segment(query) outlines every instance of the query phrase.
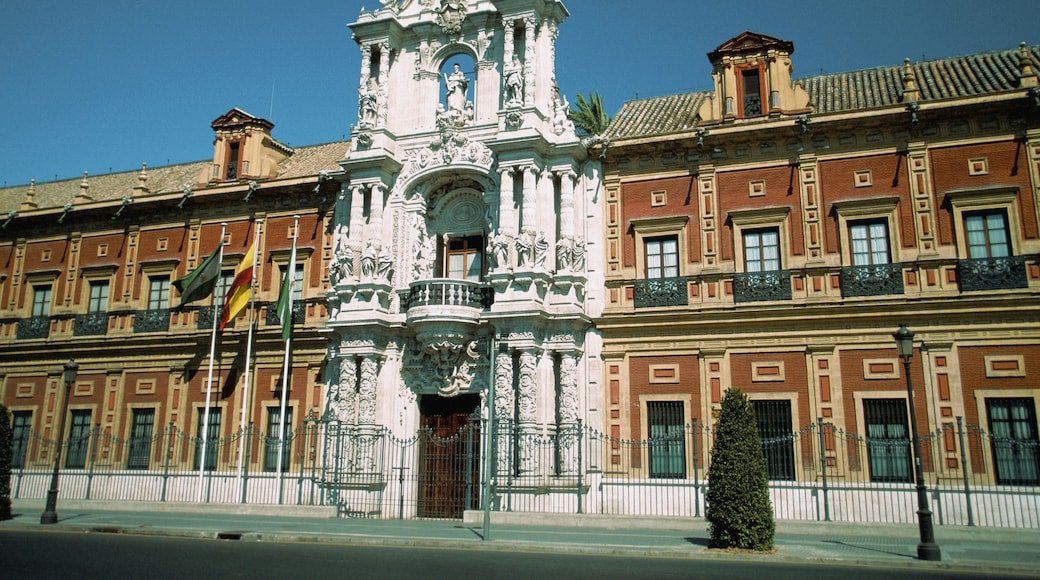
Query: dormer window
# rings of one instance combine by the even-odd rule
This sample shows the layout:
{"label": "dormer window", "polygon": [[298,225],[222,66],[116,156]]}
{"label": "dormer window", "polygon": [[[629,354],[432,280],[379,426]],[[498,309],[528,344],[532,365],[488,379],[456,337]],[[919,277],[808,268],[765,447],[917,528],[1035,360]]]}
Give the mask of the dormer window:
{"label": "dormer window", "polygon": [[763,102],[761,77],[759,67],[741,70],[740,77],[741,98],[740,100],[742,107],[740,116],[745,118],[760,116],[764,114],[762,104]]}
{"label": "dormer window", "polygon": [[238,179],[240,154],[240,142],[235,142],[229,143],[229,148],[226,169],[225,179],[231,181]]}
{"label": "dormer window", "polygon": [[274,125],[269,121],[256,117],[236,108],[217,118],[210,124],[214,132],[214,154],[212,168],[206,170],[208,174],[198,176],[200,182],[236,182],[241,180],[266,179],[276,176],[283,161],[293,154],[293,149],[273,139],[270,132]]}

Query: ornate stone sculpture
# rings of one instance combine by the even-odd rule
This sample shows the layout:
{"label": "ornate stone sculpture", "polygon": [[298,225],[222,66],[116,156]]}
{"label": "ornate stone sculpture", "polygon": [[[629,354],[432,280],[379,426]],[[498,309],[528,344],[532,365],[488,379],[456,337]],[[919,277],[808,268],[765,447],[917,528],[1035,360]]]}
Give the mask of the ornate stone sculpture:
{"label": "ornate stone sculpture", "polygon": [[515,243],[517,255],[517,266],[520,267],[526,266],[530,259],[532,244],[529,233],[522,233],[517,235]]}
{"label": "ornate stone sculpture", "polygon": [[534,244],[535,266],[540,268],[544,267],[549,244],[545,236],[544,231],[539,231],[536,237]]}
{"label": "ornate stone sculpture", "polygon": [[523,77],[523,69],[522,65],[514,54],[512,63],[505,68],[504,73],[505,77],[504,82],[504,102],[506,106],[519,106],[523,104],[523,99],[524,95],[523,88],[524,84]]}
{"label": "ornate stone sculpture", "polygon": [[467,103],[468,80],[462,72],[458,63],[454,63],[452,74],[444,74],[447,91],[447,95],[446,99],[449,111],[464,111]]}

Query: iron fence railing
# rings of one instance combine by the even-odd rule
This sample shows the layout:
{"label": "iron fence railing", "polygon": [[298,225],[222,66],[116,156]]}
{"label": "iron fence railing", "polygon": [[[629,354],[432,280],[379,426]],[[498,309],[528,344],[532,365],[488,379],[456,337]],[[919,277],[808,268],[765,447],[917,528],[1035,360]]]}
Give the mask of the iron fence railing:
{"label": "iron fence railing", "polygon": [[[334,506],[343,517],[392,518],[432,517],[460,518],[465,510],[481,509],[486,498],[494,511],[602,514],[628,516],[703,517],[714,431],[702,424],[671,425],[650,439],[627,440],[581,425],[540,425],[501,421],[490,431],[481,417],[474,417],[453,435],[445,437],[423,428],[403,439],[385,428],[319,420],[311,414],[300,426],[286,432],[285,446],[254,426],[207,443],[207,469],[198,469],[201,441],[171,424],[150,438],[119,439],[97,426],[90,431],[83,468],[61,470],[62,499],[315,505]],[[798,430],[761,440],[770,474],[770,495],[776,519],[910,524],[916,522],[916,494],[911,471],[903,466],[910,445],[907,439],[864,437],[819,420]],[[1040,528],[1040,451],[1035,441],[999,437],[955,418],[921,438],[921,455],[931,507],[937,525]],[[12,475],[13,498],[44,499],[58,443],[24,431],[16,435],[19,452]],[[281,451],[283,472],[275,471]]]}

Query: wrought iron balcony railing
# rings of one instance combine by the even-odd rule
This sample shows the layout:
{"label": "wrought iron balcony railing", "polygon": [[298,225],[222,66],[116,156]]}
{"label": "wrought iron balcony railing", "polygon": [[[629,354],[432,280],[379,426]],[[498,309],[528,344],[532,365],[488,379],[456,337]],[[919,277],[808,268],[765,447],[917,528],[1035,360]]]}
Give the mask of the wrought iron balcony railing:
{"label": "wrought iron balcony railing", "polygon": [[150,310],[136,311],[134,317],[134,333],[157,332],[165,332],[169,330],[170,320],[170,309],[156,309]]}
{"label": "wrought iron balcony railing", "polygon": [[19,319],[17,329],[17,339],[30,339],[47,338],[49,334],[50,322],[49,316],[36,316],[32,317]]}
{"label": "wrought iron balcony railing", "polygon": [[[292,325],[304,324],[305,314],[306,303],[301,301],[294,301],[292,304]],[[281,319],[278,314],[277,309],[277,303],[273,302],[267,305],[265,324],[269,326],[274,326],[281,325]]]}
{"label": "wrought iron balcony railing", "polygon": [[903,271],[901,263],[892,263],[888,264],[881,264],[843,267],[840,276],[842,297],[893,295],[904,293]]}
{"label": "wrought iron balcony railing", "polygon": [[786,270],[745,273],[734,273],[734,301],[738,303],[761,301],[792,300],[792,293],[790,275],[790,271]]}
{"label": "wrought iron balcony railing", "polygon": [[444,306],[458,306],[482,309],[490,307],[494,298],[494,289],[479,283],[461,280],[447,279],[435,279],[413,282],[407,292],[401,294],[401,309],[405,312],[409,309],[417,307]]}
{"label": "wrought iron balcony railing", "polygon": [[1028,288],[1028,280],[1024,257],[1008,257],[959,260],[957,267],[958,284],[961,291],[990,290],[1021,288]]}
{"label": "wrought iron balcony railing", "polygon": [[90,312],[92,313],[81,314],[76,316],[74,326],[74,336],[83,336],[106,335],[108,330],[109,316],[108,312]]}
{"label": "wrought iron balcony railing", "polygon": [[634,304],[635,308],[677,306],[688,306],[688,277],[670,277],[668,278],[640,279],[634,281]]}

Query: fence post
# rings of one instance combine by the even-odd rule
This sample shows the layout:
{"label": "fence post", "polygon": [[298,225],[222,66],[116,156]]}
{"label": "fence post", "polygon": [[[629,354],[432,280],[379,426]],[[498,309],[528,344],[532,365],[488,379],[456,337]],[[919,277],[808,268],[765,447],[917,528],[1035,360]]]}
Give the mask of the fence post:
{"label": "fence post", "polygon": [[693,417],[692,421],[691,430],[693,461],[693,476],[695,499],[695,517],[701,517],[700,491],[698,465],[699,454],[698,439],[698,430],[697,419]]}
{"label": "fence post", "polygon": [[966,456],[965,438],[963,428],[963,419],[960,415],[956,417],[958,429],[958,435],[960,451],[960,458],[962,471],[968,526],[975,526],[971,496],[971,491],[969,482],[968,467]]}
{"label": "fence post", "polygon": [[247,504],[247,489],[249,477],[249,458],[251,455],[251,447],[253,427],[253,421],[248,422],[243,431],[242,436],[246,438],[244,443],[243,456],[239,459],[242,463],[242,474],[241,497],[240,503]]}
{"label": "fence post", "polygon": [[316,418],[315,421],[312,425],[311,434],[311,450],[310,454],[312,459],[310,483],[310,494],[309,505],[314,505],[314,496],[316,484],[317,451],[317,439],[318,435],[322,430],[321,425],[324,423],[319,423]]}
{"label": "fence post", "polygon": [[303,491],[303,484],[305,476],[306,449],[307,443],[307,423],[306,418],[297,431],[299,435],[299,468],[297,486],[297,506],[302,505]]}
{"label": "fence post", "polygon": [[96,461],[96,456],[98,441],[101,429],[101,424],[96,424],[91,434],[91,442],[90,463],[88,468],[86,489],[84,499],[89,501],[91,491],[94,468]]}
{"label": "fence post", "polygon": [[166,498],[167,484],[169,476],[169,466],[172,455],[173,436],[175,427],[172,420],[169,424],[167,431],[167,442],[161,488],[160,502],[165,502]]}
{"label": "fence post", "polygon": [[825,444],[824,425],[822,417],[818,417],[817,426],[819,433],[819,454],[822,483],[822,487],[824,514],[824,521],[831,521],[829,509],[829,503],[827,477],[827,470],[825,450]]}
{"label": "fence post", "polygon": [[577,513],[582,515],[583,511],[582,496],[583,474],[583,455],[582,451],[584,430],[582,420],[578,418],[577,429],[577,473],[578,477],[577,482]]}

